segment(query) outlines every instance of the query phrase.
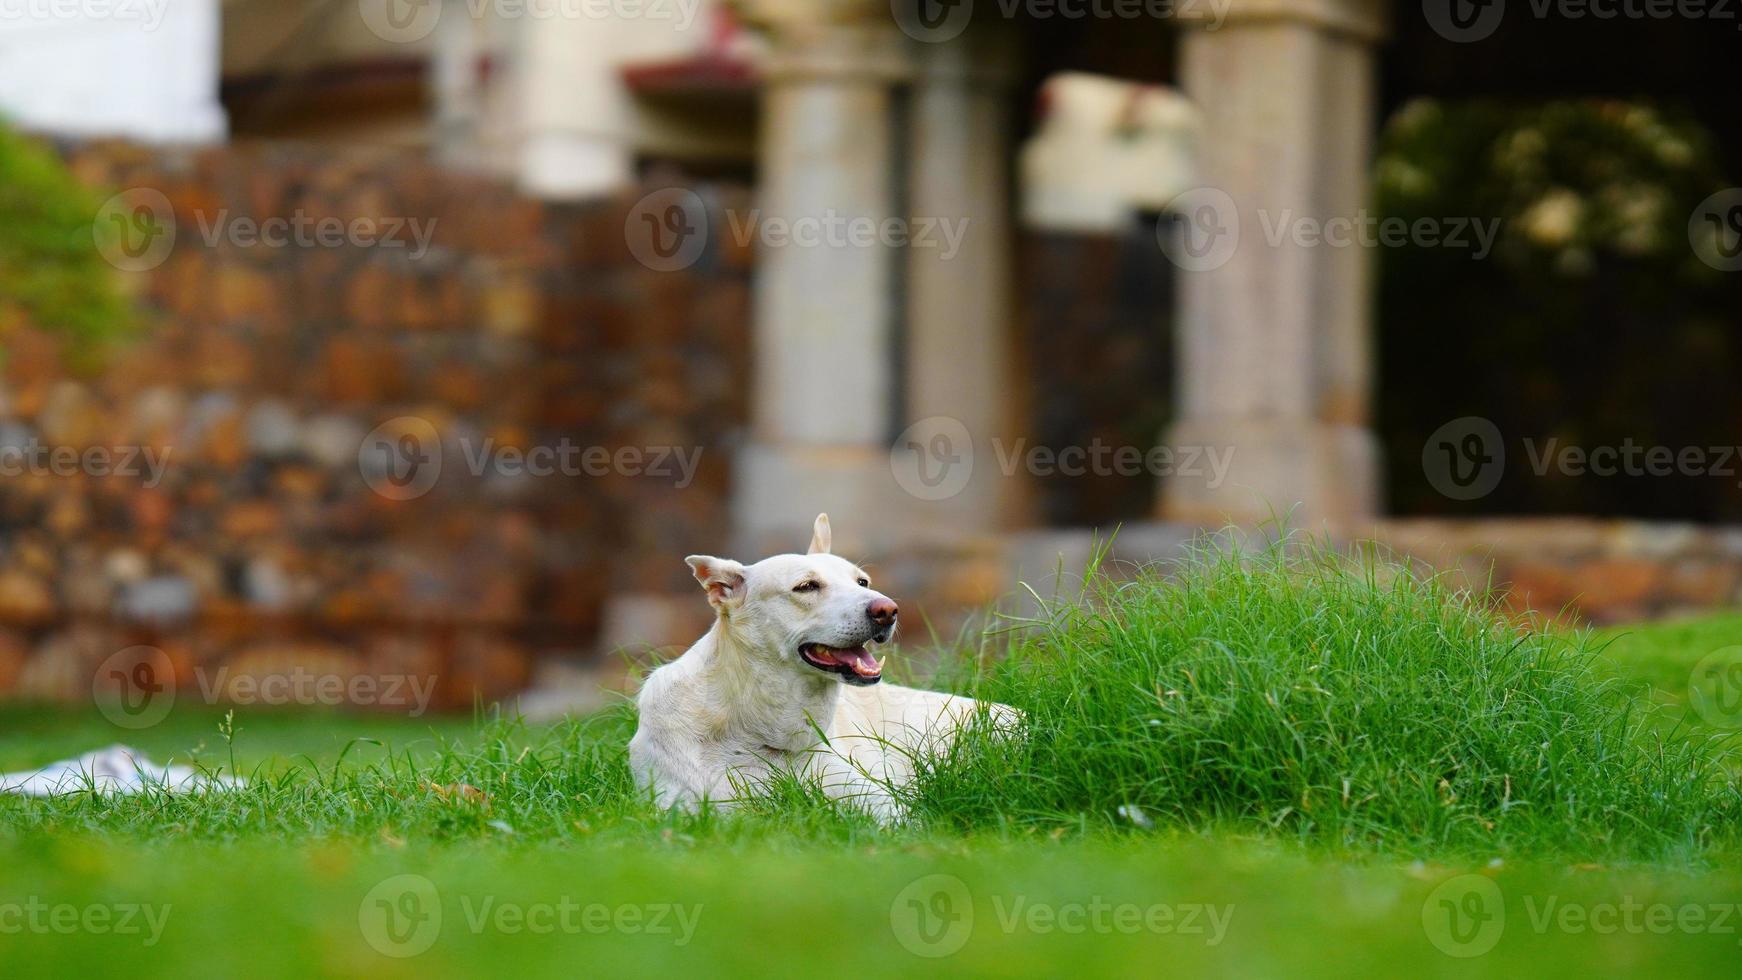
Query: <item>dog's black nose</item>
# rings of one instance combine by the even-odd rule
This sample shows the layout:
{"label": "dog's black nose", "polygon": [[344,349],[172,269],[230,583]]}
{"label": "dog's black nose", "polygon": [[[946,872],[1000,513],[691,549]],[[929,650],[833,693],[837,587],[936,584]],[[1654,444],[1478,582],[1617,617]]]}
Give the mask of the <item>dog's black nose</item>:
{"label": "dog's black nose", "polygon": [[889,626],[893,624],[898,614],[898,606],[894,601],[885,597],[881,597],[872,601],[867,608],[867,613],[870,619],[879,626]]}

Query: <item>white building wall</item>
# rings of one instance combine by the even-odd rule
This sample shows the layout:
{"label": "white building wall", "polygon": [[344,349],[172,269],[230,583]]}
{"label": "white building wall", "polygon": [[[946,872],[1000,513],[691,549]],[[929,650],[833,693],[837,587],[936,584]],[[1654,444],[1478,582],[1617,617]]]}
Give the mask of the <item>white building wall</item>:
{"label": "white building wall", "polygon": [[157,143],[201,143],[223,139],[228,125],[219,100],[220,0],[0,0],[0,115],[24,130],[79,137],[116,136]]}

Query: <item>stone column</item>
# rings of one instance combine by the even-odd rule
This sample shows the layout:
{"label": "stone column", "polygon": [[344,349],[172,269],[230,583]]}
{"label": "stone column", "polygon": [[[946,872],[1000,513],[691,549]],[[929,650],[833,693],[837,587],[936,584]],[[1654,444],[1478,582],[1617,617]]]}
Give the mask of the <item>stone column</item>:
{"label": "stone column", "polygon": [[1233,454],[1220,482],[1205,468],[1164,481],[1162,511],[1167,518],[1200,523],[1250,523],[1293,511],[1297,527],[1349,527],[1375,514],[1379,503],[1379,450],[1369,420],[1370,254],[1359,245],[1299,244],[1290,236],[1275,244],[1268,238],[1302,220],[1355,219],[1368,200],[1370,144],[1374,121],[1374,47],[1385,30],[1383,0],[1234,0],[1219,26],[1183,18],[1182,82],[1206,120],[1200,185],[1226,193],[1194,201],[1194,213],[1240,233],[1233,253],[1178,270],[1178,417],[1166,440],[1176,448]]}
{"label": "stone column", "polygon": [[430,90],[434,101],[434,151],[444,165],[464,169],[476,167],[481,155],[479,129],[484,100],[480,64],[486,53],[480,39],[482,24],[467,13],[464,0],[447,0],[433,32],[429,69]]}
{"label": "stone column", "polygon": [[[969,435],[975,462],[965,487],[940,499],[919,499],[913,509],[912,528],[928,537],[985,531],[1008,521],[1020,505],[1022,480],[1001,473],[993,442],[1009,440],[1018,390],[1012,369],[1013,328],[1009,169],[1009,89],[1014,72],[1014,39],[1006,31],[973,31],[947,42],[916,44],[916,72],[910,105],[908,159],[909,213],[916,238],[907,254],[906,425],[920,423],[933,438],[947,429]],[[959,422],[961,427],[923,423],[938,418]]]}
{"label": "stone column", "polygon": [[881,3],[832,4],[817,11],[772,2],[752,8],[751,17],[767,29],[772,47],[766,66],[756,215],[763,232],[757,240],[751,444],[742,451],[734,494],[737,524],[746,553],[803,548],[816,513],[829,511],[842,549],[878,539],[895,504],[888,449],[895,416],[895,264],[900,252],[880,235],[866,237],[853,230],[881,224],[897,214],[892,89],[907,71],[902,39]]}

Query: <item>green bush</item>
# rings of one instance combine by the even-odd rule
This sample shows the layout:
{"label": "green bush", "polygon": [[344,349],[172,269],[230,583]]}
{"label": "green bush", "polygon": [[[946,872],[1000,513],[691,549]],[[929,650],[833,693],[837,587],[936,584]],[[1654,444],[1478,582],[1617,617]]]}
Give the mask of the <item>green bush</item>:
{"label": "green bush", "polygon": [[0,325],[22,321],[66,338],[68,355],[79,361],[93,356],[103,342],[129,330],[135,324],[133,309],[119,288],[116,270],[104,261],[94,242],[92,226],[101,201],[75,179],[55,154],[39,144],[0,125]]}
{"label": "green bush", "polygon": [[1062,602],[978,684],[980,695],[1019,706],[1032,721],[1026,741],[980,738],[928,773],[914,801],[916,814],[963,828],[1004,824],[1164,826],[1289,837],[1342,849],[1402,852],[1540,853],[1658,855],[1701,852],[1737,817],[1737,797],[1708,748],[1686,740],[1661,745],[1616,689],[1593,672],[1587,636],[1523,628],[1436,579],[1418,578],[1390,564],[1275,547],[1252,555],[1206,549],[1165,578],[1151,570],[1122,583],[1095,578],[1080,601]]}

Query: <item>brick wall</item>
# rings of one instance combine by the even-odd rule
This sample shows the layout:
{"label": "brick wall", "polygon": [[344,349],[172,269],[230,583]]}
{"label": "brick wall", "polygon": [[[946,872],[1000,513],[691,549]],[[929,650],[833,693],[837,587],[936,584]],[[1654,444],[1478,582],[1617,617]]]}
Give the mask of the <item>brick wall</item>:
{"label": "brick wall", "polygon": [[[94,143],[64,149],[70,165],[88,184],[108,190],[154,188],[173,204],[177,237],[168,259],[152,271],[123,274],[147,311],[149,328],[88,377],[69,372],[53,340],[23,325],[5,332],[0,446],[142,447],[166,462],[162,478],[30,472],[0,480],[0,690],[66,698],[88,695],[92,670],[109,653],[144,637],[167,650],[181,673],[203,664],[322,658],[336,671],[441,670],[450,703],[517,688],[536,650],[586,647],[603,605],[607,567],[650,588],[673,586],[684,570],[617,565],[615,555],[677,553],[724,524],[728,446],[744,417],[749,255],[718,240],[683,274],[654,272],[637,263],[624,244],[624,221],[640,191],[581,205],[541,204],[492,181],[445,172],[408,153],[339,154],[317,147],[224,147],[187,154]],[[702,448],[694,486],[687,493],[654,476],[472,474],[467,457],[486,447],[564,446]],[[442,477],[426,495],[398,501],[370,490],[358,451],[373,428],[401,416],[427,420],[442,440]],[[371,243],[269,247],[230,232],[269,219],[371,221],[382,231],[419,221],[430,233],[428,253]],[[739,206],[740,189],[705,190],[710,207]]]}

